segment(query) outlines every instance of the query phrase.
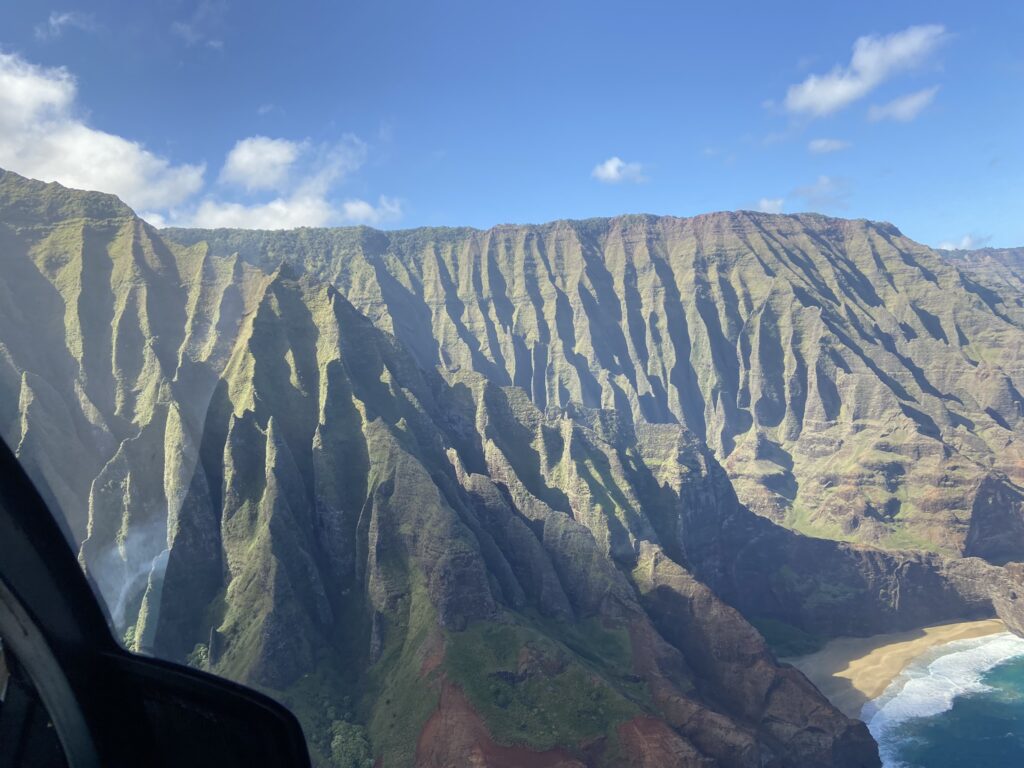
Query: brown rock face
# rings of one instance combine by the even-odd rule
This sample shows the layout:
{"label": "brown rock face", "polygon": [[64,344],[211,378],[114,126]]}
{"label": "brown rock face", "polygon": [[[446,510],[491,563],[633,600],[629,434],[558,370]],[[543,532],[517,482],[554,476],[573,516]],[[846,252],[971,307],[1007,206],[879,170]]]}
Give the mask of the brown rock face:
{"label": "brown rock face", "polygon": [[873,742],[863,723],[849,719],[827,704],[815,688],[796,669],[779,667],[759,634],[731,607],[720,601],[708,588],[660,552],[649,549],[643,553],[635,574],[644,606],[662,635],[683,653],[693,671],[696,688],[707,699],[726,711],[737,712],[756,737],[757,749],[708,728],[705,722],[690,723],[686,710],[675,725],[702,750],[727,765],[784,765],[797,754],[801,765],[867,766],[878,764]]}
{"label": "brown rock face", "polygon": [[987,477],[982,480],[974,494],[970,526],[964,546],[964,554],[983,558],[994,563],[1001,564],[1020,559],[1020,554],[1024,549],[1024,496],[1019,489],[1000,478]]}
{"label": "brown rock face", "polygon": [[666,766],[681,768],[710,768],[715,765],[715,761],[699,753],[662,720],[646,717],[640,717],[618,726],[617,732],[622,751],[627,756],[624,764],[638,768],[659,768]]}

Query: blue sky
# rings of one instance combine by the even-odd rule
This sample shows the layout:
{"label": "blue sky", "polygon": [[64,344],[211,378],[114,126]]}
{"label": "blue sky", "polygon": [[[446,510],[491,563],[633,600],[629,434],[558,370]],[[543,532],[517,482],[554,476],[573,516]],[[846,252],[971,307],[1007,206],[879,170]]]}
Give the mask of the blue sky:
{"label": "blue sky", "polygon": [[245,2],[238,0],[175,0],[44,4],[14,0],[0,8],[0,166],[38,177],[115,192],[154,222],[209,225],[276,226],[363,223],[388,228],[443,224],[477,226],[642,212],[683,215],[726,209],[807,210],[892,221],[910,236],[930,244],[1024,246],[1024,5],[1004,2],[796,3],[514,2]]}

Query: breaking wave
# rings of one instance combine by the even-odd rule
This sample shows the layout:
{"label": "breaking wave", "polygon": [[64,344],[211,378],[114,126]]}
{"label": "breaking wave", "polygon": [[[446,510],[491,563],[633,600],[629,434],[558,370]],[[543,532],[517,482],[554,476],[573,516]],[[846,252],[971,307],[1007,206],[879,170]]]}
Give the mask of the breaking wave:
{"label": "breaking wave", "polygon": [[892,682],[881,697],[865,705],[862,716],[879,745],[883,764],[888,768],[895,768],[899,765],[894,756],[899,737],[898,726],[914,718],[931,717],[950,710],[956,697],[986,692],[993,689],[983,681],[987,673],[1004,662],[1024,655],[1024,640],[1008,632],[978,638],[956,641],[931,650],[914,661]]}

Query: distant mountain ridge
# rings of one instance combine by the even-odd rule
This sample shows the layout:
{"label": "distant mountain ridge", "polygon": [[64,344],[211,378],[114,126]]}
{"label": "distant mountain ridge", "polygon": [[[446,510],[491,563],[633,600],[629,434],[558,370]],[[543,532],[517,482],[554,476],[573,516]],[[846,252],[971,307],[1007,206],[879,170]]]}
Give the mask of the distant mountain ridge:
{"label": "distant mountain ridge", "polygon": [[902,236],[893,225],[804,214],[792,216],[739,212],[684,218],[637,216],[479,230],[427,229],[384,233],[364,228],[278,232],[166,230],[163,236],[183,244],[206,243],[212,252],[269,268],[282,262],[335,286],[378,326],[400,338],[421,364],[444,371],[474,369],[497,383],[520,386],[540,409],[576,404],[613,408],[637,421],[681,423],[707,443],[726,467],[744,503],[775,521],[813,535],[1005,559],[1024,557],[1024,527],[1014,522],[996,541],[985,534],[989,495],[996,493],[1014,520],[1024,520],[1018,488],[1023,483],[1020,441],[1024,380],[1020,335],[1024,326],[1020,278],[986,285],[996,274],[990,263],[943,256]]}
{"label": "distant mountain ridge", "polygon": [[[886,224],[740,213],[681,219],[634,217],[522,227],[381,232],[364,228],[271,232],[155,230],[112,197],[0,174],[0,427],[51,504],[65,511],[69,533],[128,645],[269,689],[299,712],[319,765],[379,760],[381,765],[868,766],[879,761],[864,724],[843,717],[794,668],[779,663],[752,621],[780,648],[833,634],[862,634],[995,614],[1024,634],[1016,472],[1019,300],[993,273],[943,260]],[[880,543],[892,551],[800,535],[778,525]],[[894,548],[915,542],[944,554]]]}

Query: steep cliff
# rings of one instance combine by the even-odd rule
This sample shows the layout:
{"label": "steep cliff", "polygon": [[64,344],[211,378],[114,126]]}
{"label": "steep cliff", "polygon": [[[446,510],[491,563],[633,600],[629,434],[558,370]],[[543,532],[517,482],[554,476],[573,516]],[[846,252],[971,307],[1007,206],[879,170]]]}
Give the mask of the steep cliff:
{"label": "steep cliff", "polygon": [[[182,243],[206,243],[211,252],[271,268],[282,261],[335,286],[376,325],[398,337],[422,365],[446,373],[471,369],[498,383],[521,387],[541,410],[577,405],[612,409],[636,423],[680,423],[715,451],[747,507],[791,529],[823,537],[957,554],[989,554],[970,534],[973,517],[994,487],[1011,497],[1021,481],[1022,351],[1019,341],[1024,323],[1020,279],[1007,278],[1005,261],[951,258],[913,242],[889,224],[806,215],[784,216],[742,212],[683,218],[635,216],[487,230],[437,229],[384,233],[363,229],[274,232],[167,230],[164,237]],[[1013,557],[1024,557],[1024,540],[1016,535]],[[1024,520],[1019,502],[1012,517]]]}
{"label": "steep cliff", "polygon": [[[780,664],[753,625],[771,621],[813,635],[863,633],[996,613],[1024,632],[1024,573],[981,560],[891,549],[919,539],[923,550],[983,555],[1001,563],[1021,558],[1017,544],[998,535],[1020,524],[1015,478],[1017,294],[991,298],[991,288],[882,224],[727,213],[690,220],[637,218],[491,230],[228,232],[156,231],[112,197],[68,190],[0,174],[0,428],[56,509],[127,644],[268,689],[297,710],[322,765],[379,759],[384,766],[503,765],[877,765],[877,751],[864,726],[838,713],[797,670]],[[801,535],[776,523],[887,544],[890,551]],[[889,516],[865,511],[880,498],[903,499]],[[945,308],[924,309],[934,289],[946,292]],[[902,322],[918,335],[885,335]],[[869,273],[856,265],[863,254],[875,254]]]}

